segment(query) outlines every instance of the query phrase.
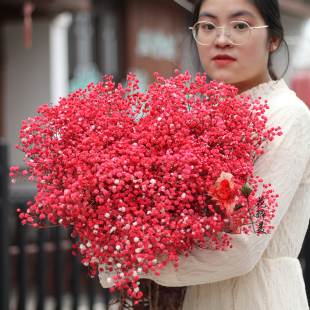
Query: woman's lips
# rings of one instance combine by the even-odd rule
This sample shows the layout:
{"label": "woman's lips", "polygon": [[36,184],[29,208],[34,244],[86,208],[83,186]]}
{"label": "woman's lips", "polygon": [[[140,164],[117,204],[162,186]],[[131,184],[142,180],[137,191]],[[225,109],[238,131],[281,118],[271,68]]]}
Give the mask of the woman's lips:
{"label": "woman's lips", "polygon": [[232,57],[224,54],[225,55],[218,55],[213,58],[213,60],[216,64],[221,65],[226,65],[232,63],[236,61],[237,60]]}

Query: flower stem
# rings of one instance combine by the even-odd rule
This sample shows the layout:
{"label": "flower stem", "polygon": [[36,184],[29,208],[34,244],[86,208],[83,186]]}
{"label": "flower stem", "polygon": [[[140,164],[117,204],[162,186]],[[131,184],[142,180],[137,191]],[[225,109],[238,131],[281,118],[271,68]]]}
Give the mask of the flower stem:
{"label": "flower stem", "polygon": [[153,310],[158,310],[158,306],[159,294],[159,286],[160,285],[156,284],[156,290],[155,295],[156,293],[155,304],[155,309]]}
{"label": "flower stem", "polygon": [[152,310],[152,299],[151,284],[151,280],[148,280],[149,295],[149,310]]}

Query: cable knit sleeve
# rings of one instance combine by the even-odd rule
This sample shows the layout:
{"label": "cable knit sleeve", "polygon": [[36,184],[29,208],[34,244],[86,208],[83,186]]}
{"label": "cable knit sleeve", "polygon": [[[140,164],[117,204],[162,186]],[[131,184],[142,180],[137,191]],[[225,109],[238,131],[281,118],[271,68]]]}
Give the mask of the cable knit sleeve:
{"label": "cable knit sleeve", "polygon": [[[281,92],[269,99],[270,110],[265,114],[268,118],[267,127],[282,126],[283,136],[278,136],[266,147],[265,154],[258,159],[255,164],[254,174],[264,179],[264,183],[271,183],[275,193],[279,193],[278,204],[272,224],[276,227],[270,234],[258,236],[254,234],[250,235],[233,235],[233,248],[226,251],[213,251],[194,247],[188,258],[180,254],[179,261],[179,266],[176,270],[171,262],[161,269],[161,276],[156,276],[152,274],[141,276],[145,278],[149,278],[164,286],[189,286],[220,281],[245,274],[252,270],[262,255],[284,215],[288,209],[303,177],[310,157],[310,114],[305,105],[290,92]],[[105,279],[105,275],[101,273],[100,277],[102,286],[108,286]]]}

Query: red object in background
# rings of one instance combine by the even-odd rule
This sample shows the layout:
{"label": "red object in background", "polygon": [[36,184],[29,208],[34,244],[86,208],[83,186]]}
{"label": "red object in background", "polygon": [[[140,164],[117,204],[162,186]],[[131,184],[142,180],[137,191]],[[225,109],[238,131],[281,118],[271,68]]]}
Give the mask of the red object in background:
{"label": "red object in background", "polygon": [[308,107],[310,110],[310,70],[301,70],[294,73],[291,80],[291,89],[296,93],[297,97],[301,99]]}
{"label": "red object in background", "polygon": [[32,14],[35,8],[35,5],[30,1],[26,1],[24,4],[23,8],[24,22],[24,47],[25,49],[29,49],[32,45]]}
{"label": "red object in background", "polygon": [[234,218],[233,221],[233,234],[241,234],[242,232],[242,219],[240,218]]}

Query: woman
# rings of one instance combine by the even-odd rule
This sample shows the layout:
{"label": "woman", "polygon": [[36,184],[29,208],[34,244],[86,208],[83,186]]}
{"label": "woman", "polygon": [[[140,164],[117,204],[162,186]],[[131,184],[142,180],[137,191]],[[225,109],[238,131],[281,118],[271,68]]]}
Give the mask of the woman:
{"label": "woman", "polygon": [[[210,251],[196,247],[188,258],[180,255],[179,266],[176,270],[171,263],[162,269],[160,276],[147,276],[163,286],[188,286],[182,310],[241,310],[245,309],[258,310],[297,310],[309,309],[307,301],[301,267],[297,257],[300,251],[308,225],[310,214],[310,113],[308,109],[285,84],[283,80],[278,80],[272,69],[271,55],[283,41],[284,34],[280,19],[278,0],[199,0],[195,6],[193,29],[202,66],[209,76],[213,79],[234,85],[239,88],[239,93],[251,94],[253,99],[260,97],[267,101],[270,108],[266,113],[269,127],[280,125],[284,134],[273,141],[265,150],[265,154],[256,161],[254,173],[264,179],[265,183],[271,183],[273,188],[279,195],[278,204],[273,221],[275,228],[270,234],[262,236],[240,234],[233,236],[233,248],[228,251]],[[105,275],[101,273],[101,284],[107,286]],[[237,30],[243,31],[247,36],[237,34]]]}

